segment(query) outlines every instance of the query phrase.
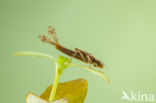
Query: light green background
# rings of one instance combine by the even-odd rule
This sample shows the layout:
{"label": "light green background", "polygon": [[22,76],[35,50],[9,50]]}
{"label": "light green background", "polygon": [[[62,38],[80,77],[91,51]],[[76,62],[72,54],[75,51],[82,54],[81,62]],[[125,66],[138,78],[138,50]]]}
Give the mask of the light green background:
{"label": "light green background", "polygon": [[95,75],[79,68],[71,68],[65,71],[59,81],[67,81],[79,78],[83,78],[87,79],[89,84],[87,97],[84,103],[126,103],[126,101],[121,101],[122,91],[130,92],[133,90],[134,92],[141,91],[141,93],[152,93],[156,95],[156,18],[156,2],[153,0],[9,0],[11,1],[1,0],[0,3],[0,73],[0,103],[25,103],[25,95],[30,91],[38,95],[39,95],[43,92],[45,88],[53,82],[55,72],[53,63],[46,59],[41,58],[19,57],[13,57],[12,54],[18,51],[26,50],[47,53],[56,57],[63,54],[59,52],[52,46],[41,42],[37,37],[40,34],[47,34],[47,28],[50,24],[55,27],[57,31],[59,42],[65,46],[73,49],[77,47],[90,52],[105,63],[110,68],[104,68],[105,73],[110,77],[111,83],[107,85],[106,81]]}

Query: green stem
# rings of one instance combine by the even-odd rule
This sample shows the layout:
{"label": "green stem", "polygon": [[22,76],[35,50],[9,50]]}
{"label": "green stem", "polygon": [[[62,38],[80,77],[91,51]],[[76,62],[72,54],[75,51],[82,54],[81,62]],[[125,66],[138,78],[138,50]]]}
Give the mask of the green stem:
{"label": "green stem", "polygon": [[53,85],[50,96],[49,101],[53,101],[55,96],[58,84],[59,79],[62,73],[61,74],[60,69],[57,65],[56,63],[56,73],[55,80],[53,84]]}

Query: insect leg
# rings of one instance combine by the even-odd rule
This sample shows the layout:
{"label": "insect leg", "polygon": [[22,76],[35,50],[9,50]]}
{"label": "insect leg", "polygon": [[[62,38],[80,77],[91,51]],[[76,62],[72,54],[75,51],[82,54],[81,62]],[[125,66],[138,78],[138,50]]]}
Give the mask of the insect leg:
{"label": "insect leg", "polygon": [[72,60],[78,52],[76,50],[74,54],[72,57],[69,57],[70,59],[71,62]]}
{"label": "insect leg", "polygon": [[91,68],[91,65],[89,64],[93,64],[92,60],[90,58],[88,54],[87,57],[89,65],[89,68]]}
{"label": "insect leg", "polygon": [[[96,68],[97,64],[93,62],[89,56],[87,55],[88,60],[90,69],[91,67],[90,63],[91,64],[93,64]],[[99,69],[99,72],[101,72],[101,69]]]}
{"label": "insect leg", "polygon": [[77,49],[75,49],[75,52],[79,53],[84,62],[86,62],[86,61],[82,53],[80,53],[82,52]]}
{"label": "insect leg", "polygon": [[[74,50],[77,51],[80,55],[84,62],[86,62],[85,57],[83,55],[81,50],[77,49]],[[87,61],[89,65],[89,69],[91,69],[91,65],[89,64],[92,64],[92,60],[90,58],[88,54],[86,54],[86,56],[88,60],[89,61]]]}
{"label": "insect leg", "polygon": [[93,63],[90,57],[88,56],[90,55],[87,55],[88,63],[92,64]]}

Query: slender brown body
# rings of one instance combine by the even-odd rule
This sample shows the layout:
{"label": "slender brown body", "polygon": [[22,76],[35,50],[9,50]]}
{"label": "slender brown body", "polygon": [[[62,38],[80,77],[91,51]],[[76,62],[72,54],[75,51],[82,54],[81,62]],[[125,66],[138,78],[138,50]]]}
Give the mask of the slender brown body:
{"label": "slender brown body", "polygon": [[66,54],[67,55],[80,60],[86,63],[93,64],[93,66],[103,68],[103,63],[95,58],[95,57],[88,53],[79,49],[75,48],[75,51],[69,49],[62,46],[58,44],[56,45],[56,49]]}
{"label": "slender brown body", "polygon": [[49,29],[48,33],[53,37],[54,41],[51,41],[50,38],[47,37],[43,35],[44,36],[40,36],[41,40],[44,42],[46,42],[55,46],[57,50],[61,51],[62,52],[67,55],[82,61],[89,64],[93,64],[94,68],[95,67],[103,68],[104,66],[104,65],[101,61],[97,59],[89,53],[86,52],[77,48],[74,49],[76,50],[73,50],[66,48],[58,43],[58,40],[56,36],[56,32],[55,29],[50,26],[49,25]]}

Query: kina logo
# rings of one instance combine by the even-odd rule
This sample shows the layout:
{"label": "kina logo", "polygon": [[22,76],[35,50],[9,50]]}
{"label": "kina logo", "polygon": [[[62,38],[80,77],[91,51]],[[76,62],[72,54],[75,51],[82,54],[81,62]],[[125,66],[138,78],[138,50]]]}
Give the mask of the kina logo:
{"label": "kina logo", "polygon": [[124,101],[138,102],[154,102],[154,94],[150,93],[142,93],[139,91],[136,92],[132,91],[128,93],[126,91],[122,91],[123,96],[122,96],[121,100]]}

